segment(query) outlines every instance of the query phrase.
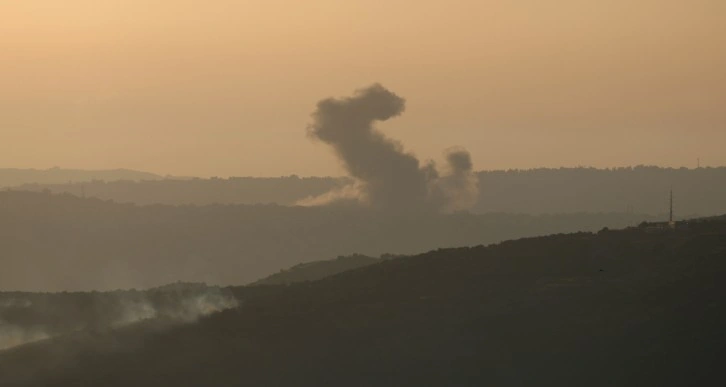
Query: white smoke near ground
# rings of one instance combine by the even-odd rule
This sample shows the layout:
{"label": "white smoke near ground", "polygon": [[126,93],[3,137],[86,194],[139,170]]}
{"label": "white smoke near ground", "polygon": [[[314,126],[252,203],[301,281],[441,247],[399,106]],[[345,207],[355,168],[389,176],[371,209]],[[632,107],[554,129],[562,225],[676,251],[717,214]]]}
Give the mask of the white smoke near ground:
{"label": "white smoke near ground", "polygon": [[0,351],[21,345],[46,339],[51,337],[42,327],[25,327],[9,324],[3,321],[0,321]]}
{"label": "white smoke near ground", "polygon": [[358,181],[345,185],[341,187],[335,188],[323,194],[316,196],[311,196],[298,201],[296,204],[303,206],[316,206],[329,205],[332,203],[336,203],[343,204],[355,202],[356,203],[364,201],[362,194],[364,187]]}
{"label": "white smoke near ground", "polygon": [[6,299],[0,300],[0,309],[15,307],[19,307],[24,308],[30,307],[32,305],[32,301],[25,299],[12,298],[10,299]]}
{"label": "white smoke near ground", "polygon": [[239,304],[233,296],[222,293],[218,288],[210,288],[202,293],[183,296],[166,305],[158,305],[147,298],[127,300],[122,300],[119,307],[119,317],[110,323],[111,327],[116,328],[151,319],[158,318],[185,323],[194,323],[201,317],[228,309],[236,308]]}
{"label": "white smoke near ground", "polygon": [[447,212],[467,209],[473,205],[478,192],[478,184],[469,153],[462,148],[451,149],[445,153],[447,164],[442,175],[432,161],[422,165],[414,155],[405,151],[401,143],[387,137],[375,128],[375,122],[384,121],[402,114],[405,109],[405,100],[377,83],[367,88],[357,90],[352,97],[325,99],[317,103],[317,108],[312,115],[313,121],[307,130],[310,136],[332,146],[354,183],[319,196],[302,200],[299,205],[327,205],[339,202],[353,201],[379,209],[399,211],[412,210],[441,211]]}
{"label": "white smoke near ground", "polygon": [[190,323],[196,322],[201,317],[226,310],[239,307],[237,299],[230,295],[224,293],[215,288],[215,290],[182,298],[177,307],[170,308],[163,310],[157,310],[157,314],[175,321]]}
{"label": "white smoke near ground", "polygon": [[[99,300],[104,306],[98,308],[96,321],[73,321],[73,312],[69,313],[70,322],[64,322],[69,326],[74,326],[71,330],[59,328],[44,320],[55,320],[58,316],[52,316],[41,321],[33,321],[22,324],[17,321],[8,321],[0,319],[0,350],[3,350],[73,332],[88,329],[116,329],[152,319],[162,319],[166,322],[184,324],[193,323],[207,315],[238,307],[238,300],[230,293],[218,287],[196,287],[191,291],[172,287],[153,289],[148,293],[140,292],[100,293]],[[0,299],[0,318],[11,308],[15,314],[42,315],[46,312],[42,307],[35,307],[30,300],[21,298]],[[70,297],[63,295],[53,295],[50,297]]]}
{"label": "white smoke near ground", "polygon": [[[46,339],[50,337],[42,327],[25,327],[10,323],[0,319],[0,350],[2,350],[28,343]],[[12,298],[0,300],[0,311],[10,308],[18,308],[24,309],[32,307],[32,301],[25,299]]]}
{"label": "white smoke near ground", "polygon": [[119,305],[118,317],[113,319],[109,325],[113,328],[117,328],[132,324],[137,322],[155,318],[158,316],[157,310],[152,303],[147,300],[143,299],[141,300],[122,300]]}

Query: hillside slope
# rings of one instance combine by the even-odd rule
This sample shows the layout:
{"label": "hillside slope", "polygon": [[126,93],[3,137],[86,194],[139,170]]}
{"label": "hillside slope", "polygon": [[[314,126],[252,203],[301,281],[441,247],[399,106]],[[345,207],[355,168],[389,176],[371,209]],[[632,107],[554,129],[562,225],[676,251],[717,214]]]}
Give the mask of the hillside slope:
{"label": "hillside slope", "polygon": [[367,266],[382,261],[379,259],[358,254],[354,254],[349,256],[340,256],[332,260],[324,260],[298,264],[290,268],[271,275],[253,283],[252,285],[281,285],[318,280],[327,277],[343,272]]}
{"label": "hillside slope", "polygon": [[[482,171],[477,173],[479,184],[479,198],[471,210],[476,213],[501,212],[528,214],[595,212],[618,212],[631,211],[635,213],[657,215],[667,212],[669,190],[674,189],[676,213],[684,216],[720,214],[726,212],[726,167],[689,169],[640,166],[629,168],[604,169],[588,168],[572,168]],[[170,179],[150,181],[100,181],[79,183],[79,179],[67,179],[55,184],[26,184],[14,189],[38,191],[49,190],[54,193],[67,193],[136,204],[245,204],[274,203],[282,205],[292,205],[307,197],[319,195],[350,182],[345,178],[288,176],[264,178],[246,177],[178,180]]]}
{"label": "hillside slope", "polygon": [[480,213],[495,211],[535,214],[552,213],[629,211],[654,215],[668,212],[668,196],[671,189],[674,193],[676,213],[684,216],[721,214],[726,212],[726,167],[688,169],[684,168],[666,168],[651,166],[607,169],[585,168],[544,168],[527,170],[485,171],[478,173],[481,186],[479,199],[472,211]]}
{"label": "hillside slope", "polygon": [[183,322],[193,321],[201,316],[237,306],[237,300],[230,290],[198,284],[176,283],[156,288],[144,290],[120,290],[109,292],[73,292],[51,293],[0,292],[0,350],[49,338],[85,331],[105,331],[133,324],[148,319],[161,319]]}
{"label": "hillside slope", "polygon": [[352,208],[326,207],[286,207],[273,205],[135,206],[73,196],[11,191],[0,193],[0,260],[4,268],[0,272],[0,290],[52,291],[75,290],[112,290],[122,288],[148,288],[176,281],[203,282],[213,285],[239,285],[249,283],[296,264],[356,253],[372,256],[384,254],[412,254],[436,248],[489,243],[519,237],[623,226],[633,223],[640,218],[632,214],[582,214],[535,216],[499,214],[476,215],[466,214],[392,214]]}
{"label": "hillside slope", "polygon": [[272,286],[234,288],[242,306],[204,318],[199,323],[145,334],[142,344],[122,350],[92,348],[81,351],[59,366],[52,353],[64,353],[62,342],[49,342],[0,353],[0,385],[74,386],[78,385],[147,386],[263,385],[268,386],[443,386],[543,386],[660,386],[713,385],[720,376],[720,361],[726,354],[726,310],[723,299],[726,294],[726,228],[723,223],[702,223],[680,232],[648,234],[640,230],[569,234],[513,241],[487,247],[443,249],[412,257],[395,259],[312,282],[282,287]]}

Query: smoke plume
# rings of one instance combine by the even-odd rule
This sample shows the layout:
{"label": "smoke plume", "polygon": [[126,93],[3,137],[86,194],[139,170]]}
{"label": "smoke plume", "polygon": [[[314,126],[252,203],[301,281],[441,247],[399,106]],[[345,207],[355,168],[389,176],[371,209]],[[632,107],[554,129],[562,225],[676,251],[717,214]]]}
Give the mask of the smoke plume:
{"label": "smoke plume", "polygon": [[[24,296],[5,298],[0,293],[0,351],[25,344],[84,330],[96,331],[119,328],[144,321],[158,319],[167,324],[194,323],[200,318],[221,311],[238,307],[238,301],[228,289],[197,284],[173,284],[143,292],[131,291],[121,291],[101,293],[81,294],[69,293],[25,296],[43,300],[38,306]],[[47,307],[53,304],[67,305],[66,310]],[[85,311],[79,314],[79,308]]]}
{"label": "smoke plume", "polygon": [[35,327],[23,327],[10,324],[0,320],[0,351],[17,346],[32,342],[43,340],[52,337],[41,328]]}
{"label": "smoke plume", "polygon": [[379,84],[375,84],[367,88],[356,91],[353,96],[339,99],[329,98],[318,102],[316,111],[312,115],[313,121],[308,130],[311,136],[332,146],[348,173],[355,180],[353,184],[317,197],[304,200],[299,204],[308,205],[318,205],[351,200],[385,210],[421,210],[450,211],[466,209],[473,205],[477,195],[477,183],[469,153],[460,147],[446,152],[447,166],[441,175],[432,160],[422,165],[414,155],[405,151],[401,143],[387,137],[375,128],[376,121],[384,121],[402,114],[405,109],[405,100]]}

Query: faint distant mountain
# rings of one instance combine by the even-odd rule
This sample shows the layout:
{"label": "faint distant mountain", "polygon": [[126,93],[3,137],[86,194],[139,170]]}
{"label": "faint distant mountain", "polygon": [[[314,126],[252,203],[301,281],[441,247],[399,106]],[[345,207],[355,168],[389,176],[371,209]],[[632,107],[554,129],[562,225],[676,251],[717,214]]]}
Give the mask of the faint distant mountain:
{"label": "faint distant mountain", "polygon": [[47,189],[54,193],[68,193],[78,196],[96,197],[105,200],[113,200],[120,203],[185,205],[190,204],[200,205],[219,204],[261,204],[274,203],[284,205],[291,205],[303,198],[320,195],[344,184],[347,180],[329,177],[301,177],[293,176],[264,178],[252,177],[212,178],[208,179],[194,178],[185,178],[149,179],[133,181],[129,180],[80,182],[70,183],[66,182],[55,184],[25,184],[13,188],[19,190],[42,191]]}
{"label": "faint distant mountain", "polygon": [[317,280],[346,271],[355,269],[376,263],[381,262],[381,259],[366,256],[359,254],[354,254],[349,256],[340,256],[332,260],[325,260],[302,263],[269,276],[254,283],[254,285],[278,285]]}
{"label": "faint distant mountain", "polygon": [[130,181],[153,180],[161,179],[164,177],[151,173],[125,169],[105,170],[98,170],[94,171],[90,170],[63,169],[57,167],[44,170],[32,169],[20,169],[4,168],[0,169],[0,187],[12,187],[27,184],[71,184],[75,182],[89,182],[94,180],[103,181],[132,180]]}
{"label": "faint distant mountain", "polygon": [[[689,169],[681,169],[640,166],[614,169],[572,168],[493,171],[479,171],[479,198],[472,211],[477,213],[500,212],[527,214],[543,214],[593,212],[627,212],[657,215],[667,213],[669,189],[674,191],[676,213],[684,216],[696,214],[705,216],[726,213],[726,167]],[[39,191],[47,189],[55,193],[69,193],[79,196],[83,193],[87,196],[139,204],[245,204],[274,203],[282,205],[291,205],[307,197],[319,195],[347,183],[345,178],[288,176],[269,178],[244,177],[224,179],[188,179],[184,181],[178,178],[152,181],[99,181],[88,183],[68,183],[68,178],[57,184],[36,184],[20,186],[16,189]]]}
{"label": "faint distant mountain", "polygon": [[494,211],[525,213],[531,214],[577,212],[617,212],[626,211],[656,215],[668,212],[669,189],[673,189],[675,212],[682,215],[699,214],[705,216],[726,213],[726,167],[689,169],[685,168],[664,168],[652,166],[638,166],[634,167],[607,169],[583,168],[572,168],[490,171],[480,172],[480,197],[473,210],[480,213]]}

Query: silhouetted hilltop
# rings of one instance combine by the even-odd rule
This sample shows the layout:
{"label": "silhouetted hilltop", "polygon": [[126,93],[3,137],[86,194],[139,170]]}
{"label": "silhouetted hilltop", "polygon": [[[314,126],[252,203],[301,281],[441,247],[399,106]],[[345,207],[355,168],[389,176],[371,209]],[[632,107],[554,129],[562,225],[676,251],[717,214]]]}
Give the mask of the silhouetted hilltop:
{"label": "silhouetted hilltop", "polygon": [[[532,214],[591,212],[629,212],[656,215],[667,213],[669,189],[674,190],[677,213],[685,216],[718,214],[726,212],[726,167],[715,168],[681,169],[640,166],[629,168],[602,169],[588,168],[573,168],[489,171],[478,172],[479,198],[473,209],[475,213],[500,212]],[[334,178],[301,178],[292,176],[276,178],[243,178],[143,181],[99,181],[88,183],[67,183],[67,179],[58,184],[31,184],[22,186],[17,189],[40,191],[48,189],[56,193],[69,193],[80,196],[85,190],[85,195],[122,202],[132,202],[138,204],[245,204],[272,203],[290,205],[308,197],[313,197],[346,184],[349,180]]]}
{"label": "silhouetted hilltop", "polygon": [[596,230],[605,226],[616,228],[638,223],[644,217],[632,214],[573,214],[536,216],[501,214],[474,215],[466,213],[443,215],[424,213],[391,214],[354,208],[336,207],[286,207],[274,205],[144,206],[116,203],[67,195],[11,191],[0,193],[0,243],[3,265],[0,275],[0,290],[108,290],[122,288],[146,288],[176,281],[201,282],[217,285],[250,283],[292,265],[356,252],[370,256],[385,254],[411,254],[435,248],[489,243],[520,237],[581,230]]}
{"label": "silhouetted hilltop", "polygon": [[96,171],[86,170],[64,169],[56,167],[44,170],[30,169],[22,169],[0,168],[0,187],[11,187],[29,184],[71,185],[78,182],[106,181],[129,180],[127,181],[157,180],[163,178],[155,174],[125,169],[107,170],[100,170]]}
{"label": "silhouetted hilltop", "polygon": [[253,283],[253,285],[280,285],[317,280],[346,271],[356,269],[380,262],[380,259],[366,256],[359,254],[354,254],[349,256],[340,256],[335,259],[309,262],[298,264],[290,268],[271,275]]}
{"label": "silhouetted hilltop", "polygon": [[598,386],[658,386],[715,385],[720,378],[720,361],[726,353],[726,310],[723,299],[726,292],[726,222],[701,221],[674,232],[648,233],[641,229],[550,236],[510,241],[485,247],[442,249],[415,256],[389,260],[315,281],[283,286],[234,287],[240,307],[212,315],[194,324],[157,329],[142,326],[71,340],[53,340],[0,353],[0,384],[34,386],[104,385],[109,386],[194,386],[217,385],[312,386],[331,385],[358,386],[478,386],[485,385],[508,386],[575,385]]}

